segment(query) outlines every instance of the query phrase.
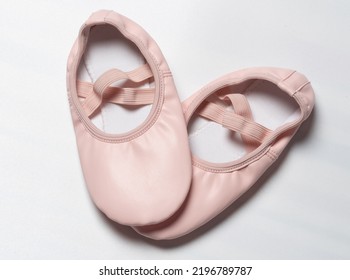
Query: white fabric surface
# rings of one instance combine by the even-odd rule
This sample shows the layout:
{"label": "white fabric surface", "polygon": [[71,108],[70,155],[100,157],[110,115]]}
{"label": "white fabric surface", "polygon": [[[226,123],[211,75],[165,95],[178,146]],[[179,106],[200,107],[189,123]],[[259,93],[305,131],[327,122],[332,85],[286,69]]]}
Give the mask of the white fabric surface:
{"label": "white fabric surface", "polygon": [[[13,0],[0,3],[0,95],[0,259],[237,259],[350,259],[350,171],[349,119],[350,91],[349,67],[350,61],[350,1],[300,1],[198,1],[122,0],[54,1],[25,1]],[[65,78],[66,58],[81,25],[91,12],[101,8],[112,9],[125,15],[142,25],[159,44],[171,68],[182,100],[213,79],[235,69],[253,66],[274,66],[297,69],[311,80],[316,93],[316,109],[308,123],[304,125],[287,151],[251,191],[211,223],[183,239],[167,242],[154,242],[138,236],[132,229],[108,221],[94,206],[89,198],[81,172],[66,94]]]}

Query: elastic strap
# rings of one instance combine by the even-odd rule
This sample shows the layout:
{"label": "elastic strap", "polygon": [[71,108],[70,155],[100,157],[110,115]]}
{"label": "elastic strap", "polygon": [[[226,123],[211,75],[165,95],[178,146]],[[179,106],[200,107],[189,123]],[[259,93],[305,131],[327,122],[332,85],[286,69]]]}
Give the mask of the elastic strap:
{"label": "elastic strap", "polygon": [[[240,115],[241,116],[250,121],[254,121],[252,112],[248,101],[246,97],[242,94],[230,94],[223,96],[222,100],[230,101],[236,114]],[[258,141],[253,137],[247,136],[243,134],[240,134],[243,142],[245,143],[246,147],[246,151],[249,152],[253,151],[257,146],[259,146],[260,142]]]}
{"label": "elastic strap", "polygon": [[[125,105],[147,105],[153,103],[155,90],[154,88],[128,88],[114,87],[110,86],[104,90],[103,100],[107,102]],[[82,98],[86,98],[92,93],[93,89],[93,84],[88,82],[82,81],[78,81],[77,86],[78,96]]]}
{"label": "elastic strap", "polygon": [[246,145],[249,150],[254,148],[261,143],[271,134],[271,130],[255,122],[252,115],[249,104],[244,95],[240,94],[230,94],[225,97],[225,99],[229,99],[232,103],[234,108],[234,112],[226,110],[225,106],[210,102],[205,101],[204,105],[198,110],[198,114],[203,117],[220,124],[225,127],[233,131],[240,133],[243,141]]}
{"label": "elastic strap", "polygon": [[153,76],[152,72],[147,63],[134,70],[129,72],[124,72],[118,69],[111,69],[102,74],[96,81],[94,84],[80,81],[77,84],[77,91],[79,97],[85,98],[82,104],[83,108],[88,116],[92,115],[101,104],[103,100],[115,103],[127,105],[141,105],[150,104],[153,102],[155,90],[154,88],[150,89],[129,88],[111,87],[113,83],[123,80],[130,80],[136,83],[138,83],[150,78]]}

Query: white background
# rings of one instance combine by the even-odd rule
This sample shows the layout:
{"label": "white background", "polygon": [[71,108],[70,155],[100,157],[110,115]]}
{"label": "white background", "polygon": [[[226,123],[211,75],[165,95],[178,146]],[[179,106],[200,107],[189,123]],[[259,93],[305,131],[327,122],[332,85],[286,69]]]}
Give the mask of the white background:
{"label": "white background", "polygon": [[[350,146],[349,142],[350,98],[350,1],[304,1],[241,1],[223,0],[219,1],[187,0],[168,1],[154,0],[102,1],[98,0],[72,1],[25,1],[13,0],[0,3],[0,212],[0,259],[190,259],[350,259]],[[111,222],[93,206],[85,187],[80,167],[66,94],[65,77],[66,59],[80,26],[92,12],[101,8],[115,10],[142,25],[159,44],[172,70],[182,100],[208,82],[229,71],[252,66],[275,66],[295,69],[305,74],[311,81],[316,93],[316,108],[310,120],[303,127],[282,157],[254,187],[251,191],[212,222],[185,238],[166,242],[153,242],[139,236],[131,229]]]}

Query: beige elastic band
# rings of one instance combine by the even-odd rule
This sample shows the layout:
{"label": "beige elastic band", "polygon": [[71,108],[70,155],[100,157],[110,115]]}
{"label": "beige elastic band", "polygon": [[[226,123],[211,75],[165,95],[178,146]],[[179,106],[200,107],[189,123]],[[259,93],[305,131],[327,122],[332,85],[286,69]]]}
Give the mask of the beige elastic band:
{"label": "beige elastic band", "polygon": [[112,84],[121,80],[130,80],[137,83],[150,78],[153,76],[152,72],[147,63],[134,70],[129,72],[124,72],[118,69],[111,69],[107,71],[98,78],[94,84],[80,81],[77,82],[77,91],[79,97],[85,98],[82,105],[85,111],[88,116],[92,115],[101,104],[103,100],[109,102],[127,105],[142,105],[151,104],[154,99],[155,89],[153,88],[148,89],[136,88],[129,88],[111,87]]}
{"label": "beige elastic band", "polygon": [[267,128],[253,121],[253,119],[249,104],[244,95],[240,94],[232,94],[225,96],[232,102],[235,112],[226,110],[226,109],[223,105],[219,105],[211,102],[205,102],[198,112],[199,115],[208,119],[216,122],[233,131],[240,133],[244,142],[250,148],[255,147],[261,143],[270,135],[271,131]]}
{"label": "beige elastic band", "polygon": [[[104,93],[103,100],[107,102],[126,105],[145,105],[152,104],[154,99],[155,89],[153,88],[127,88],[115,87],[109,86]],[[93,89],[93,84],[88,82],[82,81],[77,81],[77,88],[78,96],[82,98],[86,98],[92,93]]]}

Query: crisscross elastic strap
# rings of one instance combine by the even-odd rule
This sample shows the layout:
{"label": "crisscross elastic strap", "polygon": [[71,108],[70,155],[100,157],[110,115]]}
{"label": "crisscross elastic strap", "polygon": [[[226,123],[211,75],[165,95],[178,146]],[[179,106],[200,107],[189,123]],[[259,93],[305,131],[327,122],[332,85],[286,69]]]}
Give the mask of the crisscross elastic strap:
{"label": "crisscross elastic strap", "polygon": [[[240,115],[240,116],[245,118],[250,121],[254,122],[253,116],[249,103],[247,99],[244,95],[240,94],[230,94],[223,96],[221,99],[230,101],[236,114]],[[246,146],[247,153],[255,149],[260,143],[260,142],[253,137],[248,136],[241,133],[241,137]]]}
{"label": "crisscross elastic strap", "polygon": [[145,64],[132,71],[128,72],[124,72],[118,69],[111,69],[102,74],[96,81],[94,84],[88,82],[80,81],[77,82],[77,88],[78,96],[85,99],[82,104],[83,108],[88,116],[92,115],[101,104],[103,100],[114,103],[128,105],[144,105],[153,103],[155,91],[155,88],[130,88],[112,87],[111,85],[116,82],[123,80],[130,80],[136,83],[138,83],[150,78],[153,76],[152,72],[148,64]]}
{"label": "crisscross elastic strap", "polygon": [[220,124],[225,127],[233,131],[240,133],[243,141],[245,144],[248,151],[249,151],[255,148],[267,138],[271,134],[271,130],[267,128],[260,124],[256,123],[253,119],[252,113],[248,102],[245,96],[241,94],[228,94],[221,99],[226,100],[230,100],[233,106],[234,111],[230,111],[225,108],[225,106],[210,102],[206,101],[202,107],[198,110],[198,114],[203,117]]}

